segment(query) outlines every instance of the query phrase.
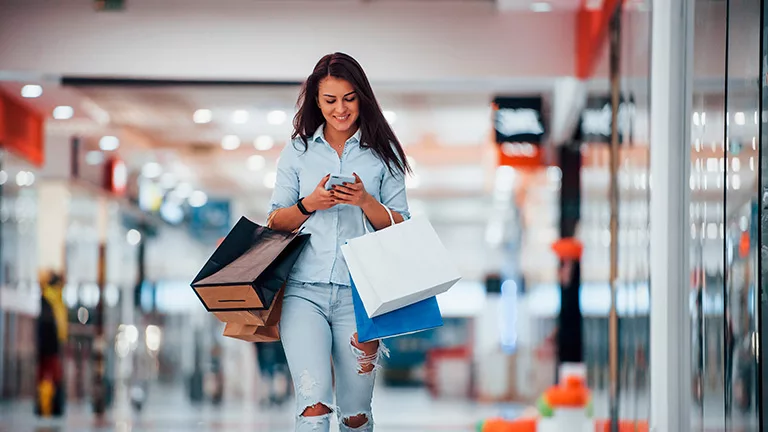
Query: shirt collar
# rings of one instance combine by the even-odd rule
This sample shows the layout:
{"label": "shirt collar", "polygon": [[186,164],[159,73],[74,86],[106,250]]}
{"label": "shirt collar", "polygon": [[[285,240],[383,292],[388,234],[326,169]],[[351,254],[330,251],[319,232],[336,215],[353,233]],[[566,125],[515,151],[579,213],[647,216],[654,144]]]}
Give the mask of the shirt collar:
{"label": "shirt collar", "polygon": [[[319,126],[315,132],[312,137],[312,141],[316,143],[319,139],[324,142],[328,141],[325,139],[323,129],[324,131],[325,122]],[[353,142],[360,143],[361,135],[361,130],[358,126],[358,128],[354,135],[346,142]]]}

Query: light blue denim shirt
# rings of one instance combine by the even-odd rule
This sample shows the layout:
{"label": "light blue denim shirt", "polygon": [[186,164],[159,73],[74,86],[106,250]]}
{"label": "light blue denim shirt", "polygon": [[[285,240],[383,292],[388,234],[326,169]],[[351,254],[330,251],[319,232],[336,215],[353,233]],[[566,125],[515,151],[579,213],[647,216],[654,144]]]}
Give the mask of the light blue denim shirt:
{"label": "light blue denim shirt", "polygon": [[[325,141],[322,125],[312,137],[305,153],[300,137],[288,144],[282,152],[278,164],[276,182],[271,201],[270,212],[295,205],[300,198],[310,195],[324,176],[331,173],[351,176],[354,172],[360,177],[368,193],[393,211],[400,213],[405,220],[410,218],[406,197],[405,178],[398,170],[393,175],[382,160],[370,149],[360,147],[360,130],[347,141],[341,156]],[[309,283],[331,283],[343,285],[351,285],[346,263],[340,248],[348,239],[365,235],[361,208],[355,206],[339,204],[327,210],[315,212],[303,225],[303,232],[310,233],[310,240],[295,265],[290,278],[295,281]]]}

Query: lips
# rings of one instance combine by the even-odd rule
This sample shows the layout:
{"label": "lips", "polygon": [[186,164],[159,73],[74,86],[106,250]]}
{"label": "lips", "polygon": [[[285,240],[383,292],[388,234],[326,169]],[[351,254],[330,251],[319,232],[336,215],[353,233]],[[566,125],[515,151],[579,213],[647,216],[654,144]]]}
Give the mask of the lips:
{"label": "lips", "polygon": [[344,122],[350,118],[349,114],[348,114],[344,116],[334,116],[335,119],[340,122]]}

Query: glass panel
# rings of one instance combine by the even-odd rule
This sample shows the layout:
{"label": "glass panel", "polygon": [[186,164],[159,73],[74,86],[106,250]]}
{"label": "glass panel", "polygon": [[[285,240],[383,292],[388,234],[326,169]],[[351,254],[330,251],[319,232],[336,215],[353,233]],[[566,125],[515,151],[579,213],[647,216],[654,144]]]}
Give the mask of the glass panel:
{"label": "glass panel", "polygon": [[622,19],[621,88],[621,98],[625,102],[619,113],[619,126],[622,140],[618,174],[619,190],[619,291],[617,295],[617,305],[619,316],[619,415],[621,420],[647,422],[650,416],[650,376],[648,366],[649,344],[649,234],[649,120],[650,102],[649,95],[650,83],[647,66],[650,62],[650,10],[641,4],[634,7],[628,4],[625,8]]}
{"label": "glass panel", "polygon": [[691,127],[691,162],[690,245],[691,281],[690,288],[691,344],[692,424],[693,430],[725,428],[725,417],[723,367],[723,323],[724,219],[724,184],[723,180],[725,139],[725,103],[726,23],[727,3],[699,0],[695,4],[693,93]]}
{"label": "glass panel", "polygon": [[755,295],[757,263],[756,230],[758,179],[756,163],[758,157],[760,58],[760,19],[761,5],[759,0],[729,0],[728,5],[728,45],[726,110],[727,116],[725,150],[722,157],[725,161],[725,244],[725,280],[723,324],[721,342],[723,353],[722,369],[725,398],[726,430],[755,430],[759,413],[755,408],[757,399],[757,363],[756,348],[757,315]]}
{"label": "glass panel", "polygon": [[[763,318],[768,306],[768,297],[766,293],[766,284],[768,280],[768,178],[766,174],[768,170],[768,152],[760,150],[760,179],[761,183],[759,187],[762,197],[760,212],[760,225],[761,231],[760,246],[761,261],[759,290],[761,311],[760,316],[762,321],[754,327],[760,330],[760,351],[763,352],[767,342],[765,338],[768,333],[767,320]],[[762,66],[760,82],[762,86],[761,91],[762,104],[760,142],[758,149],[762,149],[768,141],[768,113],[766,109],[768,103],[768,8],[764,8],[762,35]],[[768,412],[768,398],[765,393],[768,388],[768,369],[763,361],[761,405],[763,415]]]}

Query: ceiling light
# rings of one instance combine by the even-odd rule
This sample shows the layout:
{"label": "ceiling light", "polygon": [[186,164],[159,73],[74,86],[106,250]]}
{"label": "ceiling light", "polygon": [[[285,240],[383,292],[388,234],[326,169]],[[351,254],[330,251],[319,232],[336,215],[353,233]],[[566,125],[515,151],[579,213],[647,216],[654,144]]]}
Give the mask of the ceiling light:
{"label": "ceiling light", "polygon": [[8,179],[8,175],[6,171],[2,170],[0,170],[0,185],[4,185],[7,181]]}
{"label": "ceiling light", "polygon": [[234,150],[240,147],[240,138],[235,135],[227,135],[222,139],[221,144],[222,149],[227,150]]}
{"label": "ceiling light", "polygon": [[263,135],[256,138],[254,142],[254,146],[257,150],[262,151],[266,151],[272,149],[274,146],[274,140],[271,136]]}
{"label": "ceiling light", "polygon": [[207,196],[204,192],[200,191],[195,191],[189,196],[188,201],[189,205],[196,208],[204,206],[208,200]]}
{"label": "ceiling light", "polygon": [[27,184],[27,174],[29,174],[25,171],[21,171],[17,173],[16,178],[16,184],[21,187],[26,186]]}
{"label": "ceiling light", "polygon": [[22,87],[21,92],[22,97],[27,98],[37,98],[41,96],[43,92],[42,86],[36,85],[26,85]]}
{"label": "ceiling light", "polygon": [[127,242],[131,245],[134,246],[138,245],[141,241],[141,234],[138,230],[134,229],[132,229],[127,232],[126,237]]}
{"label": "ceiling light", "polygon": [[285,112],[281,110],[274,110],[269,112],[267,116],[268,123],[275,125],[279,125],[283,124],[286,120],[287,116]]}
{"label": "ceiling light", "polygon": [[104,162],[104,154],[100,151],[93,150],[95,151],[90,151],[86,153],[85,158],[86,164],[93,166],[94,165],[98,165]]}
{"label": "ceiling light", "polygon": [[74,111],[72,107],[68,106],[57,106],[53,111],[53,118],[57,120],[66,120],[71,119],[74,115]]}
{"label": "ceiling light", "polygon": [[249,118],[249,114],[248,111],[244,110],[237,110],[233,113],[232,120],[233,122],[237,124],[242,124],[247,123]]}
{"label": "ceiling light", "polygon": [[252,171],[259,171],[265,167],[266,161],[264,157],[260,155],[251,155],[247,161],[248,169]]}
{"label": "ceiling light", "polygon": [[745,114],[742,112],[738,112],[735,114],[735,118],[734,118],[737,125],[744,125],[746,122]]}
{"label": "ceiling light", "polygon": [[393,124],[395,123],[397,119],[397,114],[393,111],[383,111],[383,114],[388,123]]}
{"label": "ceiling light", "polygon": [[119,147],[120,143],[118,138],[114,136],[105,136],[100,139],[99,143],[99,147],[104,151],[114,151]]}
{"label": "ceiling light", "polygon": [[161,165],[155,162],[149,162],[142,167],[142,176],[151,179],[159,177],[161,175],[163,170]]}
{"label": "ceiling light", "polygon": [[198,124],[203,124],[212,122],[212,111],[208,109],[199,109],[194,112],[193,117],[193,121]]}
{"label": "ceiling light", "polygon": [[549,3],[545,2],[535,2],[530,5],[530,9],[531,11],[539,13],[544,12],[548,12],[552,11],[552,7]]}

